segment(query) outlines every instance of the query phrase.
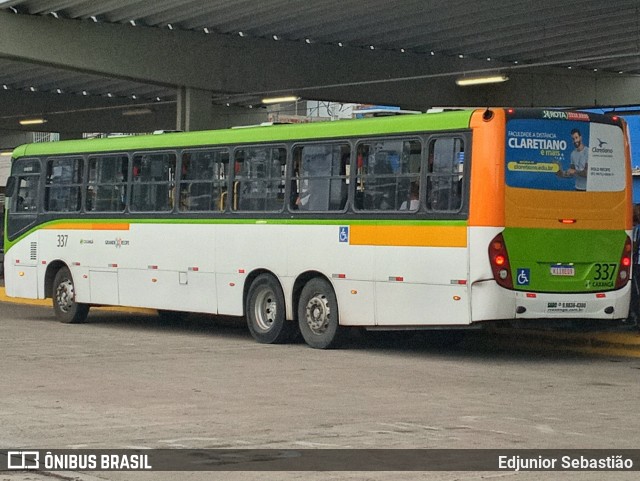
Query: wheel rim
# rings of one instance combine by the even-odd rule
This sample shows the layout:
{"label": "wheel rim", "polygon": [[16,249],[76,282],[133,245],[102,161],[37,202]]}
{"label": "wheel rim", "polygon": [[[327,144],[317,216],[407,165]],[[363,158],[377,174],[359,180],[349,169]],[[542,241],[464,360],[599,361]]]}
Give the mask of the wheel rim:
{"label": "wheel rim", "polygon": [[322,334],[328,330],[331,317],[331,310],[327,296],[320,294],[315,294],[308,302],[306,306],[306,321],[311,331],[315,334]]}
{"label": "wheel rim", "polygon": [[256,297],[254,305],[255,317],[257,327],[263,331],[267,331],[271,329],[277,317],[277,306],[276,297],[274,291],[270,289],[263,289]]}
{"label": "wheel rim", "polygon": [[70,311],[73,307],[75,303],[75,295],[73,283],[68,279],[66,279],[57,285],[56,292],[56,302],[58,307],[61,311],[66,313]]}

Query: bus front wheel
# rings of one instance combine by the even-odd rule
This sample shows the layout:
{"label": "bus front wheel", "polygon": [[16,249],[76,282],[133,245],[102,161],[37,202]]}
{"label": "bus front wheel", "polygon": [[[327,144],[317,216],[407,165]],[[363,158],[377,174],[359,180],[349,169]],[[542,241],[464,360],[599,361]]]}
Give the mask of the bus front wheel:
{"label": "bus front wheel", "polygon": [[257,342],[268,344],[289,342],[294,338],[297,332],[297,327],[294,322],[286,320],[286,311],[284,295],[279,283],[275,277],[269,274],[260,274],[251,284],[247,296],[246,311],[246,320],[251,334]]}
{"label": "bus front wheel", "polygon": [[314,278],[307,283],[302,290],[298,307],[298,317],[300,330],[305,341],[309,346],[319,349],[326,349],[338,347],[344,338],[344,328],[339,325],[339,316],[336,296],[329,282],[321,278]]}
{"label": "bus front wheel", "polygon": [[54,279],[52,296],[55,315],[59,321],[66,323],[80,323],[86,320],[89,310],[89,304],[76,303],[76,294],[74,282],[70,272],[68,268],[64,267],[57,272]]}

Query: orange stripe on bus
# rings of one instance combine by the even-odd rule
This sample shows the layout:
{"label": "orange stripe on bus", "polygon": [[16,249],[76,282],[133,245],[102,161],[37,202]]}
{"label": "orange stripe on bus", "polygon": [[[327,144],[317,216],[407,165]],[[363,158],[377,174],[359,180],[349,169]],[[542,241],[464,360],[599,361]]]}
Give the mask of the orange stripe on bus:
{"label": "orange stripe on bus", "polygon": [[416,226],[352,225],[350,235],[350,245],[392,246],[448,247],[467,247],[467,226]]}
{"label": "orange stripe on bus", "polygon": [[56,223],[44,227],[44,229],[65,230],[130,230],[130,224],[126,223]]}

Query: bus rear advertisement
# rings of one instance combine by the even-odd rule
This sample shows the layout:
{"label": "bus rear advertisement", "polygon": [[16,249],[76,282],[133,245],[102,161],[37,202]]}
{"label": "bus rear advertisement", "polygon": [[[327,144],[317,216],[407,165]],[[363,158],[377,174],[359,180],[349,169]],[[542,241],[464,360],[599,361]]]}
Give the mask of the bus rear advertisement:
{"label": "bus rear advertisement", "polygon": [[190,312],[243,316],[254,339],[264,343],[284,343],[301,335],[312,348],[330,348],[340,345],[348,329],[463,329],[494,321],[569,319],[610,321],[627,318],[630,299],[631,253],[631,166],[625,122],[617,117],[568,111],[496,108],[296,125],[284,125],[22,145],[13,152],[5,215],[5,281],[7,296],[52,299],[56,315],[63,322],[84,322],[92,305],[115,305],[154,308],[163,316],[180,316]]}

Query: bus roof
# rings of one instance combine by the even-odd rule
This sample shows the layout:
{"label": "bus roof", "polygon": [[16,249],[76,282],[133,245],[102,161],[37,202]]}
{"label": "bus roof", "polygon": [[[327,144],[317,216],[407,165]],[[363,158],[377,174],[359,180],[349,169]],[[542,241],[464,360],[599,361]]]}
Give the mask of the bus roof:
{"label": "bus roof", "polygon": [[472,109],[448,112],[416,115],[347,120],[341,120],[333,122],[322,122],[249,127],[245,128],[186,132],[155,135],[124,136],[115,138],[75,140],[27,144],[17,147],[13,153],[13,157],[88,153],[189,147],[247,143],[276,142],[308,139],[327,139],[355,135],[359,136],[430,131],[465,129],[469,128]]}

